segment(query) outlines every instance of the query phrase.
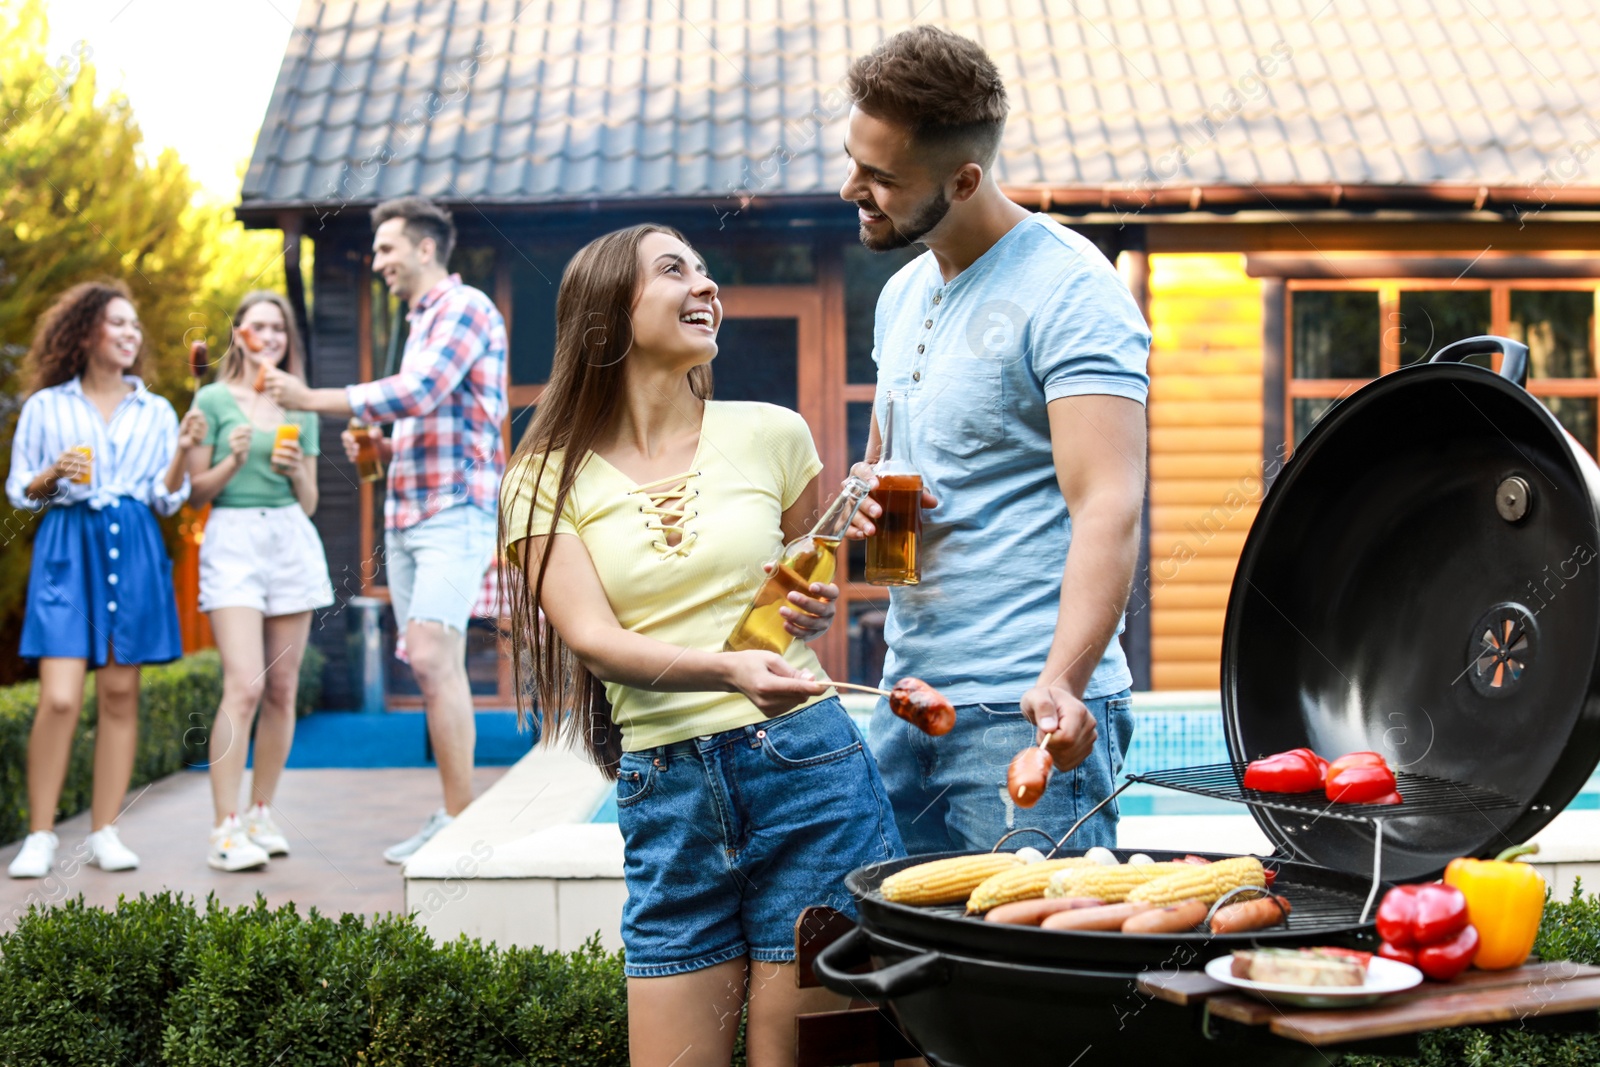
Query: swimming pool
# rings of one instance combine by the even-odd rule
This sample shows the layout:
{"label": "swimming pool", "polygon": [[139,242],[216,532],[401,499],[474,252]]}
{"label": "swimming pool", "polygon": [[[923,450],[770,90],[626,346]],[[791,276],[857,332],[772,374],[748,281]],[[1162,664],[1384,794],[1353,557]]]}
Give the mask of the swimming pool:
{"label": "swimming pool", "polygon": [[[1224,762],[1229,760],[1220,712],[1213,695],[1208,700],[1191,694],[1136,694],[1134,734],[1122,774],[1136,774],[1161,769]],[[1240,815],[1246,810],[1240,805],[1136,783],[1119,795],[1118,804],[1121,816]],[[1566,810],[1600,810],[1600,769],[1597,770]],[[614,790],[608,789],[593,816],[591,822],[616,822],[617,814]],[[865,736],[868,732],[870,701],[866,707],[851,707],[851,715]]]}

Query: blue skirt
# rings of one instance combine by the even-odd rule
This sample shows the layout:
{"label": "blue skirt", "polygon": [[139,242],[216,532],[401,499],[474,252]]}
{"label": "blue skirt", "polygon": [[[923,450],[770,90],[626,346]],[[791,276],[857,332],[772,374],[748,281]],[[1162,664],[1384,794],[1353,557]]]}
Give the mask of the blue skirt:
{"label": "blue skirt", "polygon": [[56,657],[84,659],[92,670],[112,662],[131,665],[168,662],[183,655],[171,573],[172,567],[156,519],[145,504],[122,496],[99,512],[84,504],[50,508],[44,516],[34,542],[20,653],[23,658]]}

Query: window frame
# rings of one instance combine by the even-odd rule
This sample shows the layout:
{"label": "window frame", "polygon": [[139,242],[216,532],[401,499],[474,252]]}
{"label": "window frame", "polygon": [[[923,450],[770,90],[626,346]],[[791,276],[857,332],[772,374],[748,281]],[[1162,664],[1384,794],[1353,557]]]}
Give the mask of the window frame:
{"label": "window frame", "polygon": [[[1379,378],[1400,369],[1400,294],[1407,291],[1435,291],[1453,289],[1490,292],[1490,334],[1510,336],[1512,290],[1586,291],[1596,295],[1596,312],[1591,329],[1590,346],[1596,362],[1595,374],[1584,378],[1529,378],[1525,388],[1534,397],[1590,397],[1600,404],[1600,278],[1459,278],[1452,281],[1437,277],[1399,277],[1334,279],[1285,278],[1282,354],[1283,364],[1283,447],[1290,453],[1295,447],[1294,400],[1324,398],[1343,399],[1375,378],[1302,378],[1295,376],[1294,301],[1296,292],[1314,291],[1378,292],[1380,325]],[[1498,372],[1501,358],[1494,356],[1493,367]]]}

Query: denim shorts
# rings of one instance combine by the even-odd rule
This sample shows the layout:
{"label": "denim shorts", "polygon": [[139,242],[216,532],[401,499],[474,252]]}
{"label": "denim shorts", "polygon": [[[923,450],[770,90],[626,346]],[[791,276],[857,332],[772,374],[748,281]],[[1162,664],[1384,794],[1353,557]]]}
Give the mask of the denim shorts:
{"label": "denim shorts", "polygon": [[663,977],[697,970],[735,959],[784,963],[795,960],[795,924],[803,908],[822,904],[853,916],[855,904],[842,883],[852,869],[904,855],[878,769],[861,736],[837,699],[831,698],[777,718],[705,737],[623,754],[617,787],[618,823],[625,842],[625,877],[628,893],[621,926],[628,977]]}
{"label": "denim shorts", "polygon": [[[1119,693],[1084,701],[1096,720],[1098,739],[1088,758],[1073,771],[1053,774],[1043,796],[1032,808],[1017,808],[1006,789],[1007,769],[1017,752],[1036,743],[1037,729],[1022,716],[1020,704],[981,704],[958,706],[955,728],[948,734],[934,739],[895,716],[881,700],[871,720],[872,748],[880,763],[903,840],[912,854],[949,851],[990,850],[1007,832],[1032,826],[1059,841],[1071,826],[1114,790],[1135,725],[1129,691]],[[1117,811],[1113,801],[1077,830],[1065,846],[1072,849],[1116,845]],[[1007,851],[1029,846],[1048,850],[1040,833],[1021,833],[1006,842]]]}
{"label": "denim shorts", "polygon": [[495,515],[474,505],[461,504],[446,509],[405,530],[386,530],[385,541],[387,579],[398,632],[403,634],[410,621],[436,621],[464,634],[496,548],[497,526]]}

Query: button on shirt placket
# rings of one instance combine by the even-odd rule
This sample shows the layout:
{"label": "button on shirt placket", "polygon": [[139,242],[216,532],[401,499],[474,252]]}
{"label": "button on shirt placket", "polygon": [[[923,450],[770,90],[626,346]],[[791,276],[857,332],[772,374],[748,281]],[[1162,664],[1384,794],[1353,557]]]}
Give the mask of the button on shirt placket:
{"label": "button on shirt placket", "polygon": [[[923,376],[923,367],[926,361],[926,351],[927,345],[931,339],[931,331],[934,325],[934,318],[930,315],[923,324],[925,340],[917,346],[917,353],[918,357],[914,362],[914,369],[911,377],[914,382],[920,382]],[[943,289],[933,294],[932,303],[935,307],[942,302]]]}

